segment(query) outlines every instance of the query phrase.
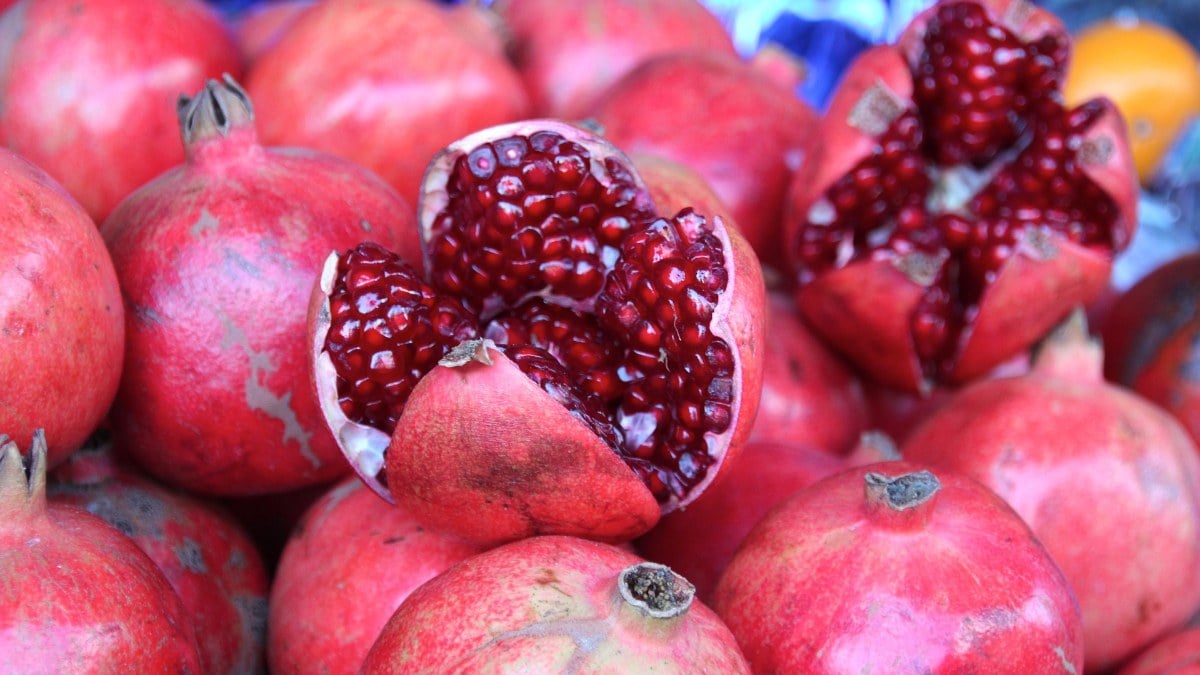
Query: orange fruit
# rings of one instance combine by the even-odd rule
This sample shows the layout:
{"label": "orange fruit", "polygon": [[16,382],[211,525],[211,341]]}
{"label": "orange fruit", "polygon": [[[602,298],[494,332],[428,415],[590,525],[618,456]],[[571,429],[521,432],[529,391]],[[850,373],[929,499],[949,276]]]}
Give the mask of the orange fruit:
{"label": "orange fruit", "polygon": [[1113,100],[1126,119],[1134,162],[1140,179],[1144,184],[1152,176],[1162,157],[1191,118],[1200,114],[1200,57],[1188,42],[1170,28],[1142,20],[1108,19],[1084,28],[1074,39],[1073,57],[1068,69],[1064,94],[1067,103],[1072,106],[1102,94]]}

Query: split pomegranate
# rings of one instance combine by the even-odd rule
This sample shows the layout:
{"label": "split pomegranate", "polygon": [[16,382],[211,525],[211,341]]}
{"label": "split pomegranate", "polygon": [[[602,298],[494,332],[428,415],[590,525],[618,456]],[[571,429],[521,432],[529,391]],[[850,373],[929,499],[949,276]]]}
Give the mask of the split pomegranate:
{"label": "split pomegranate", "polygon": [[428,0],[397,2],[393,0],[330,0],[318,3],[298,17],[277,41],[259,55],[247,74],[247,90],[256,103],[260,132],[265,143],[309,147],[343,156],[379,174],[406,199],[415,204],[428,159],[454,139],[481,128],[526,117],[530,110],[528,96],[514,67],[497,47],[502,41],[482,34],[479,18],[463,15],[480,11],[478,7],[451,8]]}
{"label": "split pomegranate", "polygon": [[222,73],[241,74],[239,53],[220,17],[201,0],[43,0],[19,3],[0,16],[0,116],[0,144],[18,152],[59,181],[99,223],[121,199],[147,181],[183,160],[172,106],[179,93],[197,90],[207,77],[219,77]]}
{"label": "split pomegranate", "polygon": [[311,672],[357,674],[370,648],[396,609],[416,588],[461,560],[480,552],[479,548],[444,534],[424,528],[406,510],[388,505],[356,478],[348,478],[314,503],[294,530],[278,566],[271,592],[268,653],[272,673]]}
{"label": "split pomegranate", "polygon": [[1200,627],[1175,633],[1161,639],[1117,671],[1117,675],[1194,675],[1200,671]]}
{"label": "split pomegranate", "polygon": [[267,578],[262,562],[251,541],[230,517],[202,501],[157,485],[116,460],[105,435],[101,434],[50,474],[47,491],[51,504],[69,504],[98,516],[130,538],[152,560],[181,599],[196,634],[203,673],[254,673],[264,667]]}
{"label": "split pomegranate", "polygon": [[0,577],[6,581],[0,585],[0,647],[5,671],[27,673],[93,672],[99,668],[112,672],[139,673],[201,673],[193,628],[181,601],[153,562],[126,536],[98,518],[76,507],[46,502],[46,443],[40,431],[33,435],[28,477],[17,444],[0,436]]}
{"label": "split pomegranate", "polygon": [[352,163],[317,151],[262,147],[256,135],[251,102],[231,78],[209,82],[196,96],[180,100],[179,121],[188,160],[125,198],[101,228],[117,270],[126,306],[126,366],[111,417],[115,443],[151,473],[174,486],[209,495],[242,495],[278,492],[343,477],[348,468],[324,425],[307,384],[307,352],[303,339],[308,295],[325,255],[369,237],[413,259],[420,255],[412,208],[380,179]]}
{"label": "split pomegranate", "polygon": [[844,471],[804,489],[769,513],[750,533],[717,584],[714,608],[735,635],[754,673],[1032,673],[1082,673],[1084,648],[1079,606],[1062,574],[1022,520],[995,495],[974,481],[948,471],[934,474],[920,466],[902,462],[888,462]]}
{"label": "split pomegranate", "polygon": [[756,258],[736,232],[687,208],[672,217],[659,217],[626,157],[602,139],[580,128],[549,120],[533,120],[480,131],[449,146],[430,166],[419,211],[428,272],[424,275],[379,245],[365,244],[330,258],[313,297],[314,382],[328,423],[352,464],[378,493],[407,507],[424,522],[475,541],[498,542],[539,534],[572,534],[619,542],[649,530],[661,513],[688,504],[713,479],[731,447],[746,439],[760,392],[763,284]]}
{"label": "split pomegranate", "polygon": [[717,18],[699,0],[578,0],[572,3],[553,0],[497,0],[495,6],[513,33],[516,64],[531,96],[534,110],[539,115],[571,119],[582,118],[597,104],[606,89],[640,64],[658,55],[699,50],[736,55],[730,36]]}
{"label": "split pomegranate", "polygon": [[817,132],[822,145],[795,176],[789,200],[786,235],[797,284],[797,304],[815,330],[875,378],[896,388],[925,392],[935,383],[975,379],[1031,345],[1072,309],[1104,292],[1114,253],[1128,244],[1135,226],[1136,181],[1122,118],[1108,99],[1095,99],[1069,110],[1061,104],[1060,84],[1069,49],[1067,33],[1055,17],[1023,0],[943,0],[917,17],[896,43],[866,50],[848,69]]}
{"label": "split pomegranate", "polygon": [[0,383],[0,426],[19,444],[28,446],[37,427],[46,430],[49,465],[56,465],[78,448],[104,417],[116,393],[123,361],[124,317],[117,277],[110,257],[94,224],[78,203],[47,174],[13,152],[0,148],[0,184],[7,198],[0,201]]}
{"label": "split pomegranate", "polygon": [[629,152],[643,152],[660,155],[692,167],[706,179],[731,212],[741,231],[762,260],[779,267],[783,261],[780,225],[787,187],[816,126],[816,113],[793,94],[795,90],[783,86],[748,62],[722,52],[692,52],[663,55],[646,61],[606,90],[591,113],[613,143]]}
{"label": "split pomegranate", "polygon": [[1090,340],[1079,310],[1040,347],[1029,375],[981,381],[962,389],[918,427],[901,448],[904,458],[975,477],[1009,502],[1028,524],[1062,569],[1082,605],[1088,669],[1099,672],[1114,665],[1168,631],[1182,626],[1200,607],[1200,462],[1194,442],[1169,414],[1133,392],[1103,382],[1101,347]]}
{"label": "split pomegranate", "polygon": [[712,611],[694,599],[694,588],[684,579],[664,566],[646,562],[617,547],[570,537],[546,536],[517,541],[469,558],[414,591],[390,619],[368,655],[362,673],[432,672],[613,672],[749,673],[733,637]]}

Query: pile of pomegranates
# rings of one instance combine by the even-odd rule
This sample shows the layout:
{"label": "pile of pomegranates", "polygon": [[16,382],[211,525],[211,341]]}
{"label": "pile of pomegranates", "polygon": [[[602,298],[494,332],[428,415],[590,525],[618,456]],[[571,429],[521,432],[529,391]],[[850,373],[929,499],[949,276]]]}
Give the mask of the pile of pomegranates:
{"label": "pile of pomegranates", "polygon": [[1072,38],[1058,18],[1027,0],[932,0],[893,41],[861,52],[822,111],[797,97],[805,66],[770,46],[742,55],[721,20],[700,0],[510,0],[460,4],[420,0],[286,0],[221,14],[200,0],[0,0],[0,330],[0,667],[26,672],[341,673],[447,672],[908,673],[1168,673],[1195,666],[1200,605],[1200,252],[1172,261],[1111,302],[1102,326],[1085,324],[1085,308],[1110,290],[1112,263],[1135,235],[1138,189],[1121,113],[1103,97],[1068,108],[1060,94]]}

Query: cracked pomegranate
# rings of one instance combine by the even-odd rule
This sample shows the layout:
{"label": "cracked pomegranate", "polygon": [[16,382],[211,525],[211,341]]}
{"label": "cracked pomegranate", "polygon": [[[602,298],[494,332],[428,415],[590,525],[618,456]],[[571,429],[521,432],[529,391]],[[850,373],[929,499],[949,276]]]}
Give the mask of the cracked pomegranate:
{"label": "cracked pomegranate", "polygon": [[250,100],[232,79],[210,82],[196,96],[180,100],[180,125],[189,160],[126,197],[101,227],[121,283],[126,309],[126,365],[111,416],[115,444],[156,477],[197,493],[230,496],[279,492],[344,476],[348,468],[323,423],[307,383],[307,352],[303,341],[308,295],[325,255],[370,237],[415,259],[419,250],[412,208],[376,176],[344,160],[311,150],[264,147],[258,143]]}
{"label": "cracked pomegranate", "polygon": [[761,387],[763,283],[756,258],[736,232],[689,209],[660,218],[627,158],[602,139],[574,126],[544,119],[486,129],[451,145],[431,163],[419,210],[428,272],[423,274],[380,246],[365,244],[330,258],[313,297],[314,382],[328,422],[351,462],[376,491],[403,504],[425,522],[476,541],[497,542],[538,534],[572,534],[619,542],[649,530],[661,513],[689,503],[712,480],[731,447],[749,433]]}
{"label": "cracked pomegranate", "polygon": [[1113,253],[1128,244],[1135,226],[1136,181],[1123,121],[1110,101],[1096,98],[1070,110],[1062,106],[1060,86],[1069,48],[1067,32],[1053,16],[1023,0],[945,0],[919,15],[894,44],[867,50],[850,66],[817,132],[822,144],[793,180],[786,227],[799,307],[816,330],[875,378],[894,387],[924,392],[937,382],[962,382],[978,377],[1032,344],[1073,308],[1100,295],[1107,284]]}
{"label": "cracked pomegranate", "polygon": [[570,537],[543,536],[511,543],[465,560],[414,591],[391,618],[368,654],[362,673],[423,672],[578,672],[750,673],[731,634],[709,608],[695,600],[692,585],[670,570],[612,546]]}

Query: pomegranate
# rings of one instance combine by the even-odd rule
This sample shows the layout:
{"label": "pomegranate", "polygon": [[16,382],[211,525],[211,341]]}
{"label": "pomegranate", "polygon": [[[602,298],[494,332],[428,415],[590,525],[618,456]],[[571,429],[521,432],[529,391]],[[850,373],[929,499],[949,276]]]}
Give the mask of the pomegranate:
{"label": "pomegranate", "polygon": [[1083,642],[1079,606],[1062,574],[1022,520],[1006,504],[976,482],[950,472],[934,474],[920,466],[903,462],[889,462],[846,470],[802,490],[769,513],[749,534],[722,576],[715,592],[714,608],[733,632],[755,673],[1079,673],[1083,666]]}
{"label": "pomegranate", "polygon": [[982,381],[964,388],[924,421],[901,447],[904,458],[975,477],[1005,499],[1025,520],[1065,573],[1081,604],[1089,670],[1102,671],[1139,650],[1165,632],[1181,626],[1200,608],[1200,463],[1194,443],[1171,416],[1137,394],[1103,382],[1101,348],[1088,337],[1081,310],[1042,344],[1028,375]]}
{"label": "pomegranate", "polygon": [[427,273],[423,275],[380,246],[369,243],[330,257],[315,290],[311,313],[315,387],[329,426],[358,472],[382,497],[400,502],[426,524],[487,544],[539,534],[569,534],[621,542],[649,530],[661,514],[691,502],[710,482],[728,454],[748,433],[761,390],[762,276],[753,253],[736,232],[687,208],[672,217],[659,217],[626,157],[605,141],[578,127],[549,120],[533,120],[480,131],[449,146],[431,162],[419,210]]}
{"label": "pomegranate", "polygon": [[1110,380],[1129,387],[1167,410],[1181,422],[1196,442],[1200,445],[1200,310],[1200,251],[1182,256],[1155,269],[1116,300],[1105,323],[1106,373]]}
{"label": "pomegranate", "polygon": [[[704,494],[686,509],[666,514],[652,530],[636,541],[637,550],[650,560],[664,564],[684,576],[696,586],[698,597],[709,602],[718,579],[744,538],[769,510],[804,487],[847,468],[847,461],[819,448],[782,442],[760,442],[750,441],[735,464],[722,474]],[[863,464],[899,458],[893,443],[883,435],[864,434],[861,453],[854,456]]]}
{"label": "pomegranate", "polygon": [[881,383],[912,391],[927,391],[937,382],[961,383],[980,376],[1031,345],[1067,315],[1071,308],[1101,295],[1109,279],[1113,253],[1127,245],[1135,226],[1136,181],[1122,119],[1111,101],[1096,98],[1070,110],[1061,103],[1060,84],[1069,49],[1067,33],[1055,17],[1023,0],[943,0],[918,16],[895,44],[868,49],[849,67],[816,134],[822,145],[796,174],[789,199],[786,237],[797,283],[797,304],[815,330]]}
{"label": "pomegranate", "polygon": [[368,654],[362,673],[433,672],[613,672],[750,673],[732,636],[710,609],[694,599],[694,589],[687,581],[664,566],[647,562],[614,546],[565,536],[542,536],[511,543],[469,558],[414,591],[393,615]]}
{"label": "pomegranate", "polygon": [[750,436],[752,441],[807,445],[832,453],[840,453],[850,448],[867,425],[866,399],[859,379],[839,357],[825,346],[797,316],[794,307],[784,294],[775,293],[769,297],[764,352],[764,371],[762,391],[757,417]]}
{"label": "pomegranate", "polygon": [[113,264],[92,220],[68,193],[40,169],[10,151],[0,148],[0,182],[8,198],[0,200],[0,381],[6,383],[0,397],[0,426],[19,444],[28,446],[37,427],[46,430],[50,465],[58,464],[81,445],[104,417],[116,393],[123,360],[124,322],[120,291]]}
{"label": "pomegranate", "polygon": [[473,8],[447,8],[427,0],[396,2],[392,0],[328,0],[303,13],[272,47],[261,53],[249,71],[246,88],[258,106],[259,130],[265,142],[316,148],[346,157],[379,174],[407,200],[415,204],[428,159],[454,139],[490,125],[521,119],[529,114],[529,98],[516,72],[497,47],[501,38],[484,39],[477,20],[465,19],[462,13],[480,11]]}
{"label": "pomegranate", "polygon": [[16,442],[0,436],[0,579],[0,646],[5,670],[22,673],[95,672],[158,673],[200,673],[200,664],[192,625],[180,600],[153,562],[128,538],[98,518],[78,508],[46,502],[46,442],[40,430],[33,434],[28,477]]}
{"label": "pomegranate", "polygon": [[317,151],[263,147],[257,140],[250,100],[231,78],[209,82],[196,96],[180,100],[179,118],[188,160],[125,198],[100,228],[112,255],[126,303],[126,365],[111,417],[116,445],[155,476],[175,486],[209,495],[245,495],[282,491],[332,480],[349,470],[309,393],[303,336],[308,295],[325,255],[369,237],[416,260],[419,248],[412,208],[380,179],[354,164]]}
{"label": "pomegranate", "polygon": [[1200,627],[1175,633],[1162,638],[1117,671],[1117,675],[1195,675],[1200,672]]}
{"label": "pomegranate", "polygon": [[720,52],[671,53],[648,60],[606,90],[592,113],[613,143],[629,152],[647,152],[685,163],[703,176],[728,207],[747,240],[762,259],[778,267],[783,262],[780,225],[787,186],[816,125],[816,113],[786,88],[742,59]]}
{"label": "pomegranate", "polygon": [[56,178],[99,223],[128,193],[184,159],[171,106],[180,92],[197,90],[207,77],[241,73],[239,53],[220,17],[201,0],[43,0],[18,3],[0,17],[0,144],[18,152]]}
{"label": "pomegranate", "polygon": [[292,25],[300,15],[314,4],[316,0],[276,0],[265,4],[252,5],[236,16],[232,23],[233,34],[246,63],[253,64],[261,54],[273,46]]}
{"label": "pomegranate", "polygon": [[713,190],[705,178],[687,165],[660,155],[636,152],[629,155],[634,168],[644,181],[657,208],[663,213],[675,213],[690,207],[709,217],[720,217],[728,227],[738,227],[725,204]]}
{"label": "pomegranate", "polygon": [[456,563],[480,552],[480,548],[421,526],[411,514],[384,502],[356,478],[350,478],[333,488],[313,505],[293,532],[277,569],[271,595],[268,652],[272,673],[356,673],[389,618],[414,589]]}
{"label": "pomegranate", "polygon": [[554,0],[496,0],[495,7],[513,33],[514,59],[531,97],[534,112],[543,116],[575,119],[585,117],[610,86],[642,63],[658,55],[697,50],[736,55],[732,40],[719,20],[698,0],[577,0],[573,3]]}
{"label": "pomegranate", "polygon": [[267,569],[275,570],[292,532],[310,506],[326,494],[340,479],[326,483],[321,483],[279,493],[222,498],[217,503],[235,518],[254,543]]}
{"label": "pomegranate", "polygon": [[50,503],[76,506],[100,517],[134,541],[152,560],[180,598],[196,634],[203,673],[255,673],[264,668],[267,576],[254,545],[229,516],[194,498],[163,488],[114,460],[110,445],[100,436],[51,473],[47,487]]}

